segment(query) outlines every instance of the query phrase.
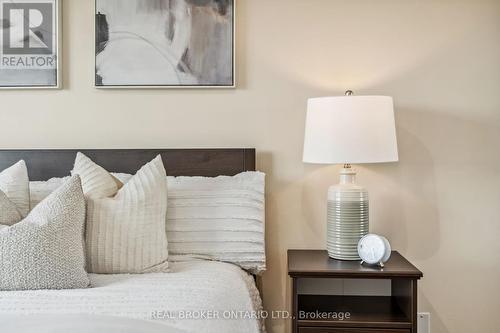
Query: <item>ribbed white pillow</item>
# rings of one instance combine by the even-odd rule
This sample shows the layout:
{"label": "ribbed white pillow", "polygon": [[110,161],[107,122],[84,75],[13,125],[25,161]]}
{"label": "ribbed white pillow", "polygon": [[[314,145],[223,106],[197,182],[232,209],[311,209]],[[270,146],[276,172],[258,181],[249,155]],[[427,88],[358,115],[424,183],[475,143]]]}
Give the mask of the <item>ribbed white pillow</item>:
{"label": "ribbed white pillow", "polygon": [[214,178],[196,177],[168,177],[169,197],[167,219],[167,236],[169,240],[169,251],[171,255],[187,255],[234,263],[254,273],[259,273],[266,269],[265,244],[265,175],[260,172],[246,172],[232,177],[222,176]]}
{"label": "ribbed white pillow", "polygon": [[[22,218],[26,217],[29,212],[30,206],[30,199],[29,182],[27,168],[25,163],[22,159],[14,165],[0,172],[0,190],[15,206]],[[2,208],[6,209],[5,204]],[[7,224],[1,222],[0,224]]]}
{"label": "ribbed white pillow", "polygon": [[78,153],[72,173],[80,175],[82,179],[82,184],[87,201],[86,236],[87,270],[93,273],[141,273],[155,271],[165,271],[168,267],[168,256],[167,239],[165,229],[165,220],[167,208],[167,185],[165,181],[166,173],[160,156],[144,166],[124,185],[104,169],[96,164],[83,154]]}
{"label": "ribbed white pillow", "polygon": [[46,198],[23,220],[10,226],[0,226],[0,290],[55,289],[64,289],[85,288],[90,284],[85,268],[85,261],[83,243],[83,231],[85,219],[85,202],[79,177],[75,176]]}

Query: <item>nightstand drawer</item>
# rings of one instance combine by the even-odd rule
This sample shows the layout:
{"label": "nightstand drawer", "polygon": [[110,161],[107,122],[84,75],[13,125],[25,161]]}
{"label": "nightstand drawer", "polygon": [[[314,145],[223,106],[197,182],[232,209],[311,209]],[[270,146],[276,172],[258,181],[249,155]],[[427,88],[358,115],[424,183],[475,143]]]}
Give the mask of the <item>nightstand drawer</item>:
{"label": "nightstand drawer", "polygon": [[380,329],[358,328],[339,328],[317,327],[300,327],[297,333],[410,333],[410,330],[404,329]]}

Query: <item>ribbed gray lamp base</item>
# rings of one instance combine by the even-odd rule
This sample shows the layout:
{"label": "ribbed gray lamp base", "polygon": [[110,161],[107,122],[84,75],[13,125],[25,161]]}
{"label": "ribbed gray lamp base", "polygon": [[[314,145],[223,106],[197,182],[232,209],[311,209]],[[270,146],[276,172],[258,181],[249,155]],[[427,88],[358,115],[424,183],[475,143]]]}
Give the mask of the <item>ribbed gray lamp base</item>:
{"label": "ribbed gray lamp base", "polygon": [[343,169],[341,180],[341,184],[330,187],[328,194],[327,229],[327,250],[330,257],[335,259],[344,260],[360,260],[357,249],[358,242],[364,236],[369,233],[369,203],[368,192],[363,188],[354,183],[354,178],[355,172],[351,169]]}

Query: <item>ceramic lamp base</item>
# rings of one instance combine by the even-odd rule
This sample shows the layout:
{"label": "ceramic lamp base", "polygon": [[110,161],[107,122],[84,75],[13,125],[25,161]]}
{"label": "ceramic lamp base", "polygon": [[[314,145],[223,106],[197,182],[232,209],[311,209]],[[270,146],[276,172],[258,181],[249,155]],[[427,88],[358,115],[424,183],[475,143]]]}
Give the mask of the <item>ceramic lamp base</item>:
{"label": "ceramic lamp base", "polygon": [[355,178],[356,172],[350,168],[344,168],[341,172],[340,183],[329,188],[328,195],[327,230],[327,250],[330,257],[335,259],[356,261],[360,260],[357,249],[358,243],[361,238],[369,233],[369,200],[367,190],[355,183]]}

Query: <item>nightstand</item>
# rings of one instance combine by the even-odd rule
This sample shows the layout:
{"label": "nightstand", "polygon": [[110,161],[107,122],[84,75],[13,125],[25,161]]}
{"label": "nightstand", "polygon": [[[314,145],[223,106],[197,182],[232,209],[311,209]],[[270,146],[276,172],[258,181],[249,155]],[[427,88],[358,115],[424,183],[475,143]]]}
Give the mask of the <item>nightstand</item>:
{"label": "nightstand", "polygon": [[[288,273],[292,280],[292,333],[417,333],[417,281],[424,276],[420,271],[401,255],[397,251],[393,251],[390,259],[383,268],[361,265],[359,261],[342,261],[329,258],[327,252],[323,250],[288,250]],[[388,293],[381,295],[357,295],[352,290],[348,293],[341,292],[332,294],[301,294],[300,287],[301,280],[306,278],[310,281],[317,278],[338,279],[345,281],[355,279],[376,279],[388,285]]]}

